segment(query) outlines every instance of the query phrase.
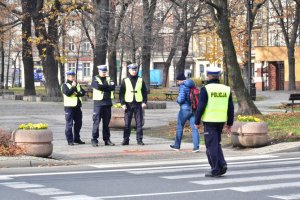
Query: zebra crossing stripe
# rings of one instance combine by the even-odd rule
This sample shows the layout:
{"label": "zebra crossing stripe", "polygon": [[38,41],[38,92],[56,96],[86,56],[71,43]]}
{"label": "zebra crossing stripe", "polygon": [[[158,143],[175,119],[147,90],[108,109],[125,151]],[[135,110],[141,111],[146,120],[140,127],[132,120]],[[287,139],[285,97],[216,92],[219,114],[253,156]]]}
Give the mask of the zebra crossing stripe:
{"label": "zebra crossing stripe", "polygon": [[296,200],[300,199],[300,193],[298,194],[294,194],[284,195],[286,196],[278,195],[270,196],[268,197],[278,199],[285,200]]}
{"label": "zebra crossing stripe", "polygon": [[257,185],[250,186],[232,187],[228,188],[228,189],[241,192],[253,192],[267,190],[271,190],[281,188],[285,188],[300,187],[300,182],[290,182],[286,183],[279,183],[275,184]]}
{"label": "zebra crossing stripe", "polygon": [[86,195],[71,195],[69,196],[63,196],[51,197],[51,199],[60,200],[101,200],[100,198],[88,196]]}
{"label": "zebra crossing stripe", "polygon": [[[145,168],[137,170],[128,171],[128,173],[139,175],[145,174],[166,173],[176,172],[189,171],[203,169],[208,169],[210,168],[208,164],[203,164],[199,165],[180,166],[170,167],[162,167],[145,169]],[[295,164],[299,164],[300,160],[297,158],[299,160],[294,160],[294,159],[286,161],[285,159],[264,160],[248,161],[228,163],[228,166],[231,168],[251,167],[264,166],[286,165]]]}
{"label": "zebra crossing stripe", "polygon": [[35,188],[44,187],[44,185],[38,184],[32,184],[24,182],[3,182],[5,183],[0,183],[0,185],[1,185],[12,188],[19,189],[31,188]]}
{"label": "zebra crossing stripe", "polygon": [[250,177],[242,178],[231,178],[223,177],[216,179],[215,178],[212,180],[196,181],[192,181],[191,183],[204,185],[214,185],[218,184],[235,183],[251,182],[262,181],[276,180],[300,178],[300,174],[283,174],[285,175],[281,175],[263,176]]}
{"label": "zebra crossing stripe", "polygon": [[71,194],[74,193],[69,191],[65,191],[55,188],[38,188],[34,189],[28,189],[24,190],[24,191],[37,194],[42,196],[57,195]]}
{"label": "zebra crossing stripe", "polygon": [[[252,174],[267,173],[278,172],[293,171],[300,170],[300,167],[282,167],[280,168],[259,169],[245,170],[231,171],[226,174],[227,175],[239,175],[248,174],[246,175]],[[160,178],[168,179],[173,180],[178,179],[182,179],[195,178],[204,177],[204,173],[195,173],[191,174],[180,175],[166,176],[161,176]]]}
{"label": "zebra crossing stripe", "polygon": [[5,180],[11,180],[12,178],[5,176],[0,176],[0,181]]}

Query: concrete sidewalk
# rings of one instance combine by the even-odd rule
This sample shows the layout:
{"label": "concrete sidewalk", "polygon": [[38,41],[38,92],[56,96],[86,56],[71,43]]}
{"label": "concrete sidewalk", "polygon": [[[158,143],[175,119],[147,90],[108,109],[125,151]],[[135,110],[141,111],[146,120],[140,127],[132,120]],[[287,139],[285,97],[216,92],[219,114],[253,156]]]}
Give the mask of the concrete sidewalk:
{"label": "concrete sidewalk", "polygon": [[[48,159],[27,156],[15,157],[0,157],[0,167],[13,167],[36,166],[71,165],[77,164],[84,165],[90,165],[98,163],[123,163],[128,162],[132,163],[141,162],[163,160],[180,160],[206,158],[204,145],[200,145],[200,153],[192,153],[192,143],[183,143],[180,152],[174,152],[168,146],[174,141],[161,138],[155,138],[147,136],[144,137],[145,146],[137,146],[135,138],[135,134],[131,134],[130,146],[120,146],[124,136],[121,130],[111,130],[111,138],[112,142],[116,143],[116,146],[105,146],[99,137],[100,147],[92,147],[90,142],[91,136],[93,101],[85,102],[83,106],[83,126],[81,132],[82,140],[87,143],[83,145],[68,146],[64,134],[65,120],[64,120],[63,103],[46,102],[38,103],[29,102],[0,100],[0,108],[1,112],[0,119],[0,128],[12,129],[16,128],[20,123],[26,123],[30,122],[37,123],[43,122],[48,124],[54,135],[54,139],[53,143],[54,147],[52,158]],[[178,106],[175,102],[167,102],[167,109],[163,110],[146,110],[144,129],[150,129],[153,131],[158,131],[157,127],[167,126],[169,122],[177,120]],[[272,153],[291,151],[299,151],[300,147],[300,142],[285,143],[254,149],[247,149],[239,150],[231,148],[224,148],[224,152],[226,156],[235,156]],[[257,96],[264,96],[264,100],[254,102],[262,113],[283,112],[282,110],[277,110],[270,107],[279,105],[283,102],[287,102],[289,92],[257,92]]]}

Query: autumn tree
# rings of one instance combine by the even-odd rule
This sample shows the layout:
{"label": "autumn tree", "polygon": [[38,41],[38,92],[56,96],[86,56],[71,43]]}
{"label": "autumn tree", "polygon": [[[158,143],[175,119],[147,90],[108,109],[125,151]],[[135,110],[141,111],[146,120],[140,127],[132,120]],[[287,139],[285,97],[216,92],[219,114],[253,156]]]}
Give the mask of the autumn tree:
{"label": "autumn tree", "polygon": [[238,109],[238,113],[247,114],[259,114],[259,111],[253,102],[243,81],[240,68],[238,62],[235,47],[233,42],[231,33],[229,17],[230,13],[229,14],[228,4],[227,0],[206,0],[205,2],[209,5],[209,9],[211,17],[216,28],[217,33],[221,40],[223,50],[225,58],[226,63],[228,67],[229,73],[229,77],[231,84],[233,90],[237,98],[239,107]]}

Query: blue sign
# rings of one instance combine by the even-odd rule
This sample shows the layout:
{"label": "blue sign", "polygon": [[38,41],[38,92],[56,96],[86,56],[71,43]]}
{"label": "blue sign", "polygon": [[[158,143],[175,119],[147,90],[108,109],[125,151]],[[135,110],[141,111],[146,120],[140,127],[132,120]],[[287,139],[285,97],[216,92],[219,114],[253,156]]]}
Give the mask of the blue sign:
{"label": "blue sign", "polygon": [[42,66],[35,66],[34,69],[34,81],[36,82],[40,82],[44,81],[43,69]]}

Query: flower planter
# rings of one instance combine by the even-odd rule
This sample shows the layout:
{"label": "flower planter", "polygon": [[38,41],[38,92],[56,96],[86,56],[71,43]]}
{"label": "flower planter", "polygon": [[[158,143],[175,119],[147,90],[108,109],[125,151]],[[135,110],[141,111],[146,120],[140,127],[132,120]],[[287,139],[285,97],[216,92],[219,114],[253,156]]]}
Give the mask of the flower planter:
{"label": "flower planter", "polygon": [[24,154],[27,155],[41,157],[47,157],[51,155],[53,151],[53,146],[52,142],[53,140],[53,135],[52,131],[48,129],[34,130],[22,130],[18,129],[13,132],[12,138],[16,145],[20,147],[24,150]]}
{"label": "flower planter", "polygon": [[234,147],[260,147],[265,146],[269,144],[268,130],[268,126],[266,122],[234,122],[234,123],[231,129],[232,132],[231,137],[232,143]]}
{"label": "flower planter", "polygon": [[[123,129],[125,126],[125,111],[121,108],[112,108],[112,113],[111,120],[109,126],[110,128],[114,128]],[[136,128],[136,123],[134,115],[133,114],[133,118],[131,122],[131,126],[132,128]],[[143,116],[142,127],[144,124],[144,120],[145,112],[143,109]]]}

